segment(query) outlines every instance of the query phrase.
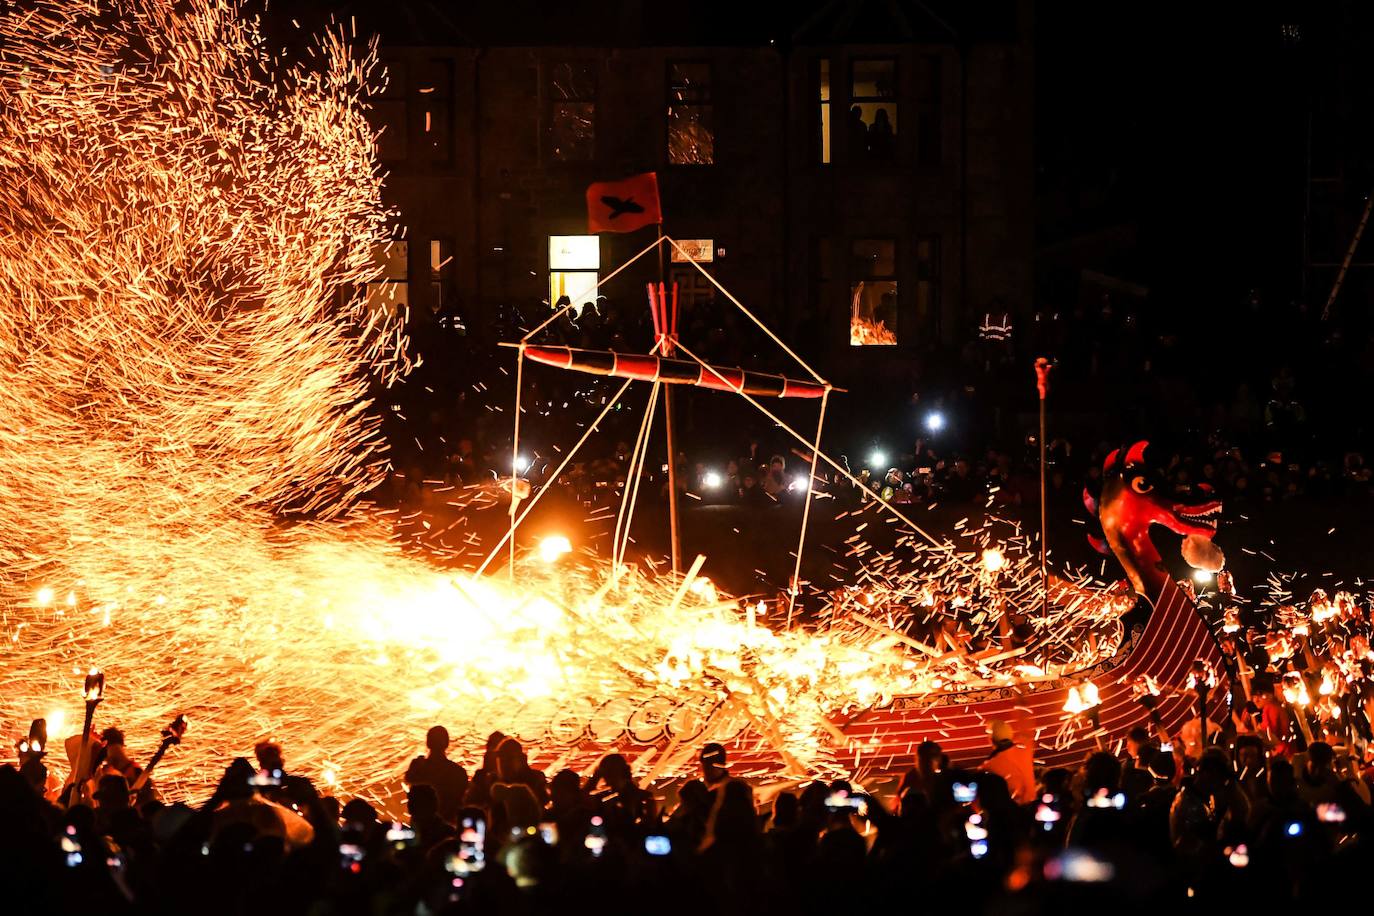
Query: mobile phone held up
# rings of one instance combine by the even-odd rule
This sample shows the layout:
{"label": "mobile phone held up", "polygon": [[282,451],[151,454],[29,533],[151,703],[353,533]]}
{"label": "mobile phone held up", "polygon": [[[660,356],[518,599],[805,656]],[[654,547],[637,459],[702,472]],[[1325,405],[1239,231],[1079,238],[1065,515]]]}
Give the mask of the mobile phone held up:
{"label": "mobile phone held up", "polygon": [[669,837],[664,835],[649,835],[645,837],[644,846],[646,854],[653,856],[668,856],[671,852],[671,842]]}
{"label": "mobile phone held up", "polygon": [[607,836],[603,819],[599,816],[593,816],[591,820],[590,829],[584,840],[584,845],[594,858],[599,858],[603,855],[607,841]]}
{"label": "mobile phone held up", "polygon": [[867,817],[868,809],[868,797],[862,793],[853,793],[840,790],[829,795],[825,802],[827,810],[834,814],[855,814],[861,817]]}
{"label": "mobile phone held up", "polygon": [[978,786],[977,782],[969,782],[967,783],[957,782],[952,783],[952,792],[954,801],[959,804],[970,804],[976,799],[977,795]]}
{"label": "mobile phone held up", "polygon": [[479,817],[463,817],[460,824],[458,840],[458,851],[447,858],[446,869],[452,874],[461,876],[473,874],[482,871],[485,865],[485,846],[486,824],[484,819]]}

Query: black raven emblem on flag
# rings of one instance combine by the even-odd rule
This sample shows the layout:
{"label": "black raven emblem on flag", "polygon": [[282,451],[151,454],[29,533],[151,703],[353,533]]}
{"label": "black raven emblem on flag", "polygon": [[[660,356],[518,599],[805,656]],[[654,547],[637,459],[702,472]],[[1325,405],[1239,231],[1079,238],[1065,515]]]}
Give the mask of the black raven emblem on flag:
{"label": "black raven emblem on flag", "polygon": [[623,199],[613,196],[607,195],[600,198],[603,203],[611,209],[608,219],[613,220],[624,214],[641,214],[645,212],[643,206],[635,202],[631,196]]}

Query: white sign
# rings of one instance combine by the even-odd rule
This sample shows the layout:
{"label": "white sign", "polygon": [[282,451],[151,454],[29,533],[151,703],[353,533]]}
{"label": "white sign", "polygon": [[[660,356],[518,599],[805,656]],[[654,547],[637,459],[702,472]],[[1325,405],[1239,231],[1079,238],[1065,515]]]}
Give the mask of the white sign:
{"label": "white sign", "polygon": [[600,264],[599,237],[594,235],[582,236],[549,236],[549,270],[554,271],[599,270]]}

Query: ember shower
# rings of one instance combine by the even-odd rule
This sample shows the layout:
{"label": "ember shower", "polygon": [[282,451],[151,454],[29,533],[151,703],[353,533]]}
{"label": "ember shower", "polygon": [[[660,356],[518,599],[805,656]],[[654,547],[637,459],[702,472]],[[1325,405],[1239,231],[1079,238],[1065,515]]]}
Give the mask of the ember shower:
{"label": "ember shower", "polygon": [[[825,632],[771,630],[699,579],[690,587],[630,569],[611,582],[604,562],[548,568],[527,557],[514,581],[457,574],[400,551],[365,494],[385,470],[385,455],[370,399],[407,369],[401,322],[357,295],[389,233],[364,98],[382,74],[350,34],[325,33],[298,65],[276,60],[240,7],[215,0],[122,0],[101,4],[40,0],[0,19],[0,723],[17,734],[35,717],[64,712],[69,735],[80,717],[78,690],[88,667],[102,666],[109,681],[98,724],[121,724],[139,753],[176,712],[191,717],[191,733],[158,774],[176,795],[211,785],[229,755],[246,754],[261,737],[282,738],[291,763],[347,793],[383,793],[429,724],[441,720],[470,748],[493,726],[565,753],[588,741],[600,747],[624,735],[680,753],[655,757],[653,773],[679,767],[694,742],[752,731],[789,770],[816,770],[834,761],[832,714],[974,677],[964,660],[916,661],[891,631],[837,619]],[[1012,550],[997,585],[969,561],[985,543],[961,554],[942,544],[899,570],[866,570],[865,606],[942,601],[988,607],[970,625],[987,627],[1034,589],[1023,549]],[[1096,630],[1103,653],[1119,643],[1113,598],[1063,584],[1043,631]],[[1004,682],[1017,674],[981,668],[976,678]]]}

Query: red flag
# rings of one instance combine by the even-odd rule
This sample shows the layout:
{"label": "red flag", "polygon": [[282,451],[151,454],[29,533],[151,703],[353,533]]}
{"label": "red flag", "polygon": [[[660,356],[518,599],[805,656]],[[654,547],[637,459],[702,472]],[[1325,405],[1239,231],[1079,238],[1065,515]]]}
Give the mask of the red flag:
{"label": "red flag", "polygon": [[648,225],[662,223],[656,173],[650,171],[620,181],[592,183],[587,189],[588,233],[611,232],[630,232]]}

